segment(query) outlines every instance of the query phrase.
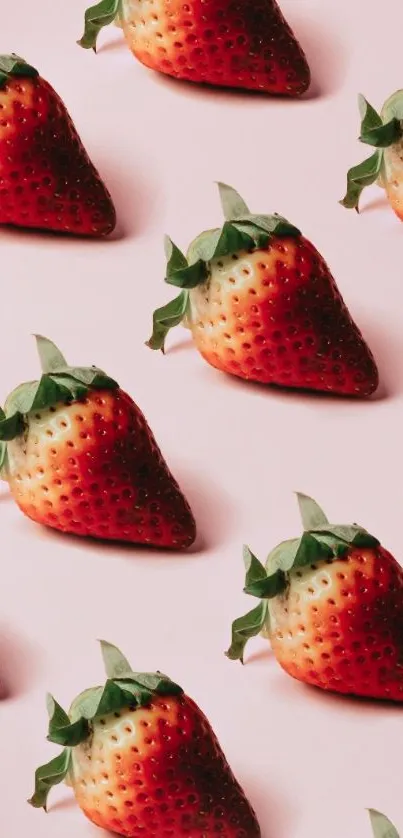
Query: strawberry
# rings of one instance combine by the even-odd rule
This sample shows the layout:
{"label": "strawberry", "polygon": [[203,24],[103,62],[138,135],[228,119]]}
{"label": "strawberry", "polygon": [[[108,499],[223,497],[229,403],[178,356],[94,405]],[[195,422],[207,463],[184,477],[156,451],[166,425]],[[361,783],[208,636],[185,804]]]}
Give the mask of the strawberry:
{"label": "strawberry", "polygon": [[352,396],[370,396],[378,387],[378,373],[374,359],[345,305],[328,267],[318,252],[299,230],[277,214],[271,216],[251,214],[243,199],[230,187],[219,183],[225,222],[221,229],[209,230],[197,237],[190,246],[187,257],[168,239],[166,243],[167,259],[166,282],[182,289],[176,299],[154,312],[153,333],[148,343],[149,348],[164,351],[165,339],[170,329],[182,322],[190,329],[195,345],[205,360],[218,369],[244,379],[289,387],[323,391]]}
{"label": "strawberry", "polygon": [[359,105],[361,120],[360,142],[373,147],[377,150],[362,163],[350,169],[347,175],[347,188],[346,195],[340,203],[347,208],[353,208],[359,213],[359,203],[361,195],[365,187],[375,183],[385,190],[389,202],[396,215],[403,221],[403,89],[395,93],[385,102],[380,116],[361,94],[359,98]]}
{"label": "strawberry", "polygon": [[397,830],[388,818],[378,811],[373,809],[368,809],[374,838],[399,838]]}
{"label": "strawberry", "polygon": [[72,787],[78,804],[88,819],[98,826],[124,836],[211,838],[219,834],[228,838],[258,838],[261,834],[255,815],[228,764],[209,722],[193,700],[176,684],[160,673],[135,673],[118,649],[110,644],[101,642],[107,678],[106,685],[86,690],[74,700],[68,716],[52,697],[48,698],[49,725],[48,740],[64,747],[60,755],[36,771],[34,795],[29,802],[36,808],[46,808],[48,794],[52,786],[65,781]]}
{"label": "strawberry", "polygon": [[40,380],[19,385],[8,398],[0,422],[2,476],[8,483],[13,497],[23,513],[36,522],[62,531],[84,536],[146,544],[162,547],[183,548],[190,546],[195,537],[195,523],[189,507],[167,466],[143,415],[130,396],[121,390],[116,382],[96,367],[69,367],[63,356],[51,341],[37,335],[36,339],[43,373]]}
{"label": "strawberry", "polygon": [[114,229],[116,221],[112,199],[86,152],[63,102],[47,81],[40,77],[37,70],[16,55],[0,55],[0,224],[96,237],[105,236]]}
{"label": "strawberry", "polygon": [[97,37],[103,27],[115,21],[121,26],[129,47],[133,53],[145,66],[171,76],[189,81],[223,87],[250,89],[264,93],[297,96],[305,92],[310,84],[310,70],[304,53],[281,12],[276,0],[191,0],[185,3],[180,0],[157,0],[151,3],[146,0],[103,0],[86,11],[84,35],[78,43],[83,47],[96,49]]}
{"label": "strawberry", "polygon": [[246,581],[245,592],[259,598],[261,602],[252,612],[234,622],[232,629],[232,644],[226,655],[231,659],[242,661],[247,640],[263,630],[269,638],[276,660],[288,674],[305,683],[334,692],[401,702],[403,698],[403,570],[390,553],[381,546],[379,541],[359,526],[331,525],[323,512],[310,497],[298,495],[304,530],[302,537],[283,542],[272,551],[264,568],[255,556],[245,547]]}

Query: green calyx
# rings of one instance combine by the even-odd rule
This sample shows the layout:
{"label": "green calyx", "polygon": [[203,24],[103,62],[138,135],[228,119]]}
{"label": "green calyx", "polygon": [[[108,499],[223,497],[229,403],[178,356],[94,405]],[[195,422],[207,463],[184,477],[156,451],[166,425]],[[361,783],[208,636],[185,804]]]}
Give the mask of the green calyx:
{"label": "green calyx", "polygon": [[47,740],[63,746],[63,752],[49,763],[38,768],[35,774],[35,791],[29,802],[33,807],[46,809],[48,795],[52,787],[64,781],[69,773],[71,767],[72,749],[91,737],[94,724],[99,718],[127,709],[134,710],[151,704],[157,696],[176,696],[182,694],[183,689],[161,673],[141,673],[133,672],[128,661],[116,647],[104,641],[100,641],[101,648],[107,679],[105,685],[88,689],[76,698],[68,715],[52,696],[48,696],[47,705],[49,720]]}
{"label": "green calyx", "polygon": [[105,27],[119,20],[122,10],[122,0],[99,0],[101,1],[87,9],[85,13],[85,18],[84,33],[80,40],[77,41],[78,45],[86,49],[93,49],[96,53],[97,39],[100,31]]}
{"label": "green calyx", "polygon": [[373,834],[373,838],[399,838],[399,835],[395,827],[387,817],[378,811],[373,809],[368,809]]}
{"label": "green calyx", "polygon": [[359,201],[364,188],[381,179],[384,155],[384,149],[388,148],[401,140],[403,136],[403,91],[399,91],[386,102],[380,116],[363,96],[359,95],[359,107],[361,119],[361,126],[359,140],[366,145],[373,146],[377,150],[360,164],[353,167],[347,172],[347,190],[345,196],[340,202],[342,206],[359,211]]}
{"label": "green calyx", "polygon": [[293,571],[318,563],[343,558],[350,549],[355,547],[368,548],[379,546],[379,541],[358,525],[336,525],[330,524],[324,512],[313,499],[298,492],[297,497],[304,530],[301,537],[282,542],[269,554],[265,566],[255,557],[248,547],[244,547],[244,561],[246,572],[244,592],[261,600],[260,605],[233,623],[231,645],[226,654],[231,660],[243,660],[245,646],[250,638],[262,632],[268,621],[268,600],[285,593],[289,585]]}
{"label": "green calyx", "polygon": [[165,281],[169,284],[182,289],[179,295],[165,306],[156,310],[153,316],[153,333],[147,344],[150,348],[164,351],[165,339],[170,329],[181,323],[188,310],[190,290],[207,281],[210,273],[210,264],[214,260],[244,251],[250,252],[267,247],[272,236],[296,237],[301,235],[300,231],[285,219],[277,214],[270,215],[252,214],[240,195],[232,187],[218,182],[219,193],[225,220],[222,227],[202,232],[191,244],[186,257],[168,237],[164,240],[167,262]]}
{"label": "green calyx", "polygon": [[12,78],[34,78],[39,75],[37,70],[26,62],[24,59],[13,53],[8,55],[0,55],[0,89],[4,87]]}
{"label": "green calyx", "polygon": [[42,375],[39,380],[25,383],[16,388],[7,399],[4,411],[0,408],[0,468],[4,461],[6,454],[6,443],[12,440],[23,433],[26,425],[26,417],[33,411],[43,410],[59,403],[69,403],[85,397],[89,390],[114,389],[118,387],[118,383],[108,376],[101,370],[95,367],[70,367],[62,354],[52,342],[43,336],[35,335],[36,343],[42,369]]}

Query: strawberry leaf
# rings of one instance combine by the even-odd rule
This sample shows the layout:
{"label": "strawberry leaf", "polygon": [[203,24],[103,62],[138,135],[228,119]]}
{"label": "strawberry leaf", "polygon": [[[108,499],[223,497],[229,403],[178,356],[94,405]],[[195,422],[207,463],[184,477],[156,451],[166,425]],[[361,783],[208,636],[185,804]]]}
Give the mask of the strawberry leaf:
{"label": "strawberry leaf", "polygon": [[375,128],[379,128],[383,123],[382,118],[362,94],[359,94],[358,99],[358,103],[361,119],[361,133],[365,133]]}
{"label": "strawberry leaf", "polygon": [[324,512],[312,498],[302,493],[297,493],[297,499],[304,529],[304,530],[309,531],[320,527],[327,526],[329,522]]}
{"label": "strawberry leaf", "polygon": [[402,131],[400,121],[393,117],[390,121],[378,127],[362,132],[359,138],[362,143],[370,145],[377,148],[385,148],[389,147],[401,139],[402,135]]}
{"label": "strawberry leaf", "polygon": [[7,446],[5,442],[1,440],[0,445],[0,477],[1,477],[2,470],[4,475],[5,467],[4,469],[7,459]]}
{"label": "strawberry leaf", "polygon": [[262,599],[272,599],[285,591],[287,587],[287,579],[285,573],[279,569],[262,579],[258,580],[244,587],[244,593]]}
{"label": "strawberry leaf", "polygon": [[70,720],[68,715],[58,703],[51,694],[48,694],[47,699],[47,708],[49,719],[49,731],[65,726],[70,724]]}
{"label": "strawberry leaf", "polygon": [[15,412],[11,417],[2,419],[0,421],[0,441],[5,442],[12,440],[23,432],[24,424],[22,415],[18,412]]}
{"label": "strawberry leaf", "polygon": [[221,229],[213,229],[211,230],[205,231],[196,238],[191,244],[188,249],[188,261],[192,264],[200,259],[202,261],[206,263],[210,262],[214,255],[219,240],[221,236]]}
{"label": "strawberry leaf", "polygon": [[37,334],[34,336],[36,341],[36,345],[43,373],[50,373],[64,367],[67,367],[67,362],[62,353],[52,341],[47,338]]}
{"label": "strawberry leaf", "polygon": [[221,182],[217,183],[222,208],[225,219],[229,221],[242,216],[249,215],[249,211],[248,207],[242,198],[236,190],[230,186]]}
{"label": "strawberry leaf", "polygon": [[383,159],[383,155],[382,151],[376,151],[373,155],[361,163],[351,168],[347,174],[347,190],[345,196],[339,203],[346,208],[353,208],[359,211],[359,200],[364,189],[368,186],[376,182],[381,170]]}
{"label": "strawberry leaf", "polygon": [[60,755],[53,759],[48,763],[38,768],[35,773],[35,790],[33,795],[27,802],[35,808],[44,808],[46,812],[48,794],[54,786],[63,782],[69,772],[71,764],[71,752],[70,748],[65,748]]}
{"label": "strawberry leaf", "polygon": [[333,552],[331,548],[327,543],[309,532],[304,532],[304,533],[300,540],[298,549],[296,553],[292,569],[305,567],[310,565],[333,557]]}
{"label": "strawberry leaf", "polygon": [[245,583],[247,585],[259,580],[265,578],[267,574],[265,568],[247,546],[245,545],[243,549],[243,558],[246,572]]}
{"label": "strawberry leaf", "polygon": [[5,411],[5,417],[0,415],[0,440],[9,441],[20,435],[23,431],[25,426],[25,418],[33,411],[44,410],[60,403],[70,403],[84,398],[89,390],[114,389],[118,388],[118,383],[96,367],[69,367],[63,355],[53,343],[46,338],[36,335],[36,340],[43,373],[39,381],[27,382],[19,386],[11,393],[6,402]]}
{"label": "strawberry leaf", "polygon": [[168,677],[159,672],[155,673],[137,673],[132,670],[129,662],[117,647],[105,641],[100,641],[102,655],[106,673],[108,678],[119,682],[124,681],[126,687],[127,683],[132,682],[145,688],[149,691],[165,694],[166,689],[170,690],[176,686]]}
{"label": "strawberry leaf", "polygon": [[82,47],[86,49],[93,49],[96,53],[97,39],[99,34],[102,29],[115,21],[121,15],[121,0],[100,0],[102,1],[87,9],[85,13],[85,21],[84,34],[77,43]]}
{"label": "strawberry leaf", "polygon": [[253,236],[257,236],[257,232],[263,233],[264,232],[269,235],[284,236],[297,236],[301,235],[300,230],[290,223],[284,218],[277,214],[269,215],[260,215],[250,214],[249,216],[241,217],[234,220],[238,228],[241,224],[251,228]]}
{"label": "strawberry leaf", "polygon": [[155,310],[153,316],[153,329],[152,334],[146,344],[150,349],[165,351],[165,343],[166,337],[170,330],[180,324],[183,320],[187,312],[189,301],[189,290],[183,290],[178,296],[165,305]]}
{"label": "strawberry leaf", "polygon": [[113,679],[129,677],[132,673],[131,667],[128,661],[116,646],[101,639],[100,643],[102,656],[107,677]]}
{"label": "strawberry leaf", "polygon": [[243,664],[244,656],[244,651],[248,640],[257,635],[261,632],[266,622],[268,611],[268,607],[266,602],[262,602],[247,614],[235,620],[232,625],[232,638],[230,647],[225,654],[231,660],[240,660]]}
{"label": "strawberry leaf", "polygon": [[358,99],[361,118],[361,124],[360,141],[378,148],[383,148],[388,147],[398,140],[402,135],[400,122],[395,113],[386,123],[365,98],[360,94]]}
{"label": "strawberry leaf", "polygon": [[38,76],[38,71],[23,59],[15,54],[11,54],[7,55],[0,55],[0,89],[6,85],[10,81],[10,77],[19,77],[34,78]]}
{"label": "strawberry leaf", "polygon": [[164,246],[167,263],[167,276],[169,276],[177,271],[188,267],[188,261],[185,256],[175,244],[168,236],[165,236],[164,241]]}
{"label": "strawberry leaf", "polygon": [[374,838],[399,838],[398,832],[390,820],[386,816],[374,809],[368,809]]}
{"label": "strawberry leaf", "polygon": [[244,232],[236,225],[226,221],[221,229],[220,236],[217,242],[214,252],[210,258],[218,258],[241,251],[255,249],[255,242],[251,235]]}
{"label": "strawberry leaf", "polygon": [[401,89],[394,92],[386,101],[383,106],[381,114],[382,121],[385,122],[394,117],[401,121],[403,120],[403,90]]}
{"label": "strawberry leaf", "polygon": [[266,570],[268,574],[280,569],[286,572],[293,567],[295,559],[301,539],[297,538],[281,542],[271,551],[266,561]]}
{"label": "strawberry leaf", "polygon": [[57,728],[55,724],[50,724],[47,737],[48,741],[57,744],[64,746],[73,747],[85,741],[89,737],[90,729],[87,719],[81,718],[76,721],[71,723],[61,725]]}
{"label": "strawberry leaf", "polygon": [[189,265],[188,261],[184,255],[169,237],[165,237],[165,250],[167,258],[167,264],[165,281],[177,287],[186,288],[190,289],[195,287],[205,280],[206,273],[204,263],[200,260]]}

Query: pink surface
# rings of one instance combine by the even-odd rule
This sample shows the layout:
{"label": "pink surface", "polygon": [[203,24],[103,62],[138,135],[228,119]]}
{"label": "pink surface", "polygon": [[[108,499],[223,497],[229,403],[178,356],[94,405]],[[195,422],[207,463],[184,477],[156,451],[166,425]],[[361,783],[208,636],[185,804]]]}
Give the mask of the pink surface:
{"label": "pink surface", "polygon": [[[401,708],[361,703],[321,694],[293,682],[276,666],[263,639],[251,644],[245,668],[224,658],[232,619],[252,604],[243,594],[242,542],[246,541],[262,558],[275,543],[300,532],[293,489],[313,494],[334,519],[362,522],[398,557],[403,556],[401,431],[403,386],[402,275],[403,229],[376,188],[368,191],[361,218],[339,207],[347,168],[364,157],[358,142],[357,92],[362,91],[376,107],[401,85],[402,0],[382,0],[382,15],[364,12],[363,3],[332,0],[283,0],[282,6],[306,48],[315,75],[312,93],[302,102],[289,102],[198,89],[155,76],[136,63],[113,28],[101,37],[105,46],[97,57],[74,46],[81,33],[84,0],[9,3],[2,21],[2,52],[16,51],[38,66],[64,98],[85,143],[112,192],[122,224],[114,242],[88,243],[0,231],[3,296],[1,402],[14,384],[37,374],[32,331],[55,338],[73,363],[96,363],[118,378],[143,409],[197,516],[201,538],[192,553],[177,557],[74,540],[45,531],[25,520],[2,489],[0,496],[3,558],[0,621],[0,666],[6,700],[0,703],[0,835],[36,838],[84,838],[101,834],[84,820],[65,788],[56,789],[48,817],[26,805],[36,765],[54,752],[45,740],[45,692],[50,689],[63,704],[102,676],[102,665],[95,639],[101,636],[121,646],[137,668],[159,668],[180,682],[208,714],[235,771],[257,810],[265,838],[370,838],[366,806],[383,810],[398,824],[403,824],[401,758],[403,735]],[[153,308],[170,296],[163,284],[163,232],[185,247],[196,233],[221,221],[214,180],[232,183],[255,211],[279,211],[300,227],[324,254],[355,317],[377,357],[383,382],[379,397],[368,404],[275,392],[234,381],[209,368],[190,347],[186,332],[178,328],[166,358],[145,348]]]}

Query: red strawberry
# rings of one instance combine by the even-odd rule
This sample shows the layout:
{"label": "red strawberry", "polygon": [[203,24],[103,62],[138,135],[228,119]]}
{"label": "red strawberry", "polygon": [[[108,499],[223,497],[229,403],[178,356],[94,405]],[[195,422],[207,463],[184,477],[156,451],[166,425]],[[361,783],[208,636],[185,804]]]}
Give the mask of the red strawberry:
{"label": "red strawberry", "polygon": [[375,183],[385,190],[391,207],[399,218],[403,221],[403,90],[399,90],[385,102],[380,116],[362,95],[358,98],[361,118],[360,142],[373,147],[377,150],[362,163],[350,169],[347,176],[347,191],[345,197],[340,203],[347,208],[353,208],[359,211],[359,203],[360,197],[365,187]]}
{"label": "red strawberry", "polygon": [[84,35],[78,43],[83,47],[96,49],[97,38],[101,28],[116,20],[121,26],[131,51],[144,65],[168,75],[194,82],[226,87],[251,89],[265,93],[298,96],[308,89],[310,82],[310,71],[304,53],[283,16],[275,0],[191,0],[185,3],[180,0],[157,0],[151,4],[146,0],[102,0],[86,11]]}
{"label": "red strawberry", "polygon": [[232,659],[243,659],[244,649],[248,639],[264,630],[269,637],[276,659],[287,673],[300,681],[334,692],[403,702],[403,570],[390,553],[386,551],[374,537],[357,525],[347,526],[331,525],[316,503],[304,495],[298,495],[304,528],[303,537],[280,543],[269,556],[265,569],[249,550],[245,547],[246,579],[245,592],[261,599],[261,603],[251,613],[233,623],[232,644],[226,655]]}
{"label": "red strawberry", "polygon": [[65,532],[111,540],[117,540],[179,549],[190,546],[195,539],[195,522],[189,507],[167,466],[143,415],[130,397],[120,389],[117,383],[95,367],[70,367],[54,344],[42,337],[36,337],[43,372],[41,380],[20,385],[8,398],[0,424],[0,436],[2,447],[2,477],[7,480],[14,499],[22,511],[34,521]]}
{"label": "red strawberry", "polygon": [[101,642],[107,680],[105,686],[88,689],[74,701],[68,716],[51,696],[48,701],[49,721],[49,740],[65,747],[61,755],[36,771],[34,795],[29,802],[37,808],[46,808],[47,798],[51,787],[66,780],[72,787],[79,805],[86,816],[96,825],[129,838],[137,836],[212,838],[218,834],[230,838],[259,838],[261,833],[254,813],[230,768],[207,718],[179,686],[160,673],[134,673],[128,662],[114,646]]}
{"label": "red strawberry", "polygon": [[212,366],[245,379],[271,384],[356,396],[370,396],[378,387],[378,373],[374,359],[343,301],[328,267],[314,246],[292,225],[280,216],[253,215],[238,194],[228,186],[219,184],[225,222],[222,228],[203,233],[191,244],[186,258],[171,241],[167,241],[167,267],[166,282],[184,289],[172,302],[155,311],[153,334],[147,344],[153,349],[164,349],[166,335],[171,328],[182,322],[190,329],[197,349]]}
{"label": "red strawberry", "polygon": [[49,84],[39,76],[38,71],[16,55],[1,55],[0,63],[0,224],[97,237],[106,235],[114,229],[116,221],[115,210],[110,196],[86,152],[62,100]]}

